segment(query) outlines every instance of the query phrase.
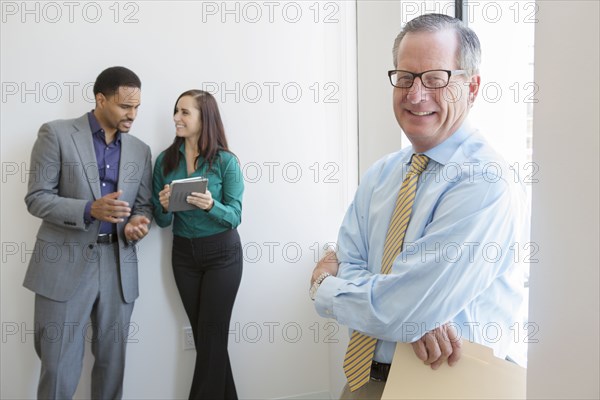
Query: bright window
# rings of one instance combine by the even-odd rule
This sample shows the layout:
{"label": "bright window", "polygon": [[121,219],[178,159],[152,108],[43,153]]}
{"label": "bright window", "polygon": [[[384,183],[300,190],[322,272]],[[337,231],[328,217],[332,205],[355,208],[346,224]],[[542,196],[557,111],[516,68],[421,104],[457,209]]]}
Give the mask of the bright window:
{"label": "bright window", "polygon": [[[528,204],[531,205],[531,185],[536,182],[537,167],[532,162],[532,125],[533,109],[538,89],[533,76],[534,56],[534,28],[537,16],[537,6],[535,1],[486,1],[468,2],[464,19],[480,38],[483,52],[481,70],[482,85],[479,96],[471,113],[473,121],[508,162],[512,170],[512,179],[522,181],[528,193]],[[529,262],[535,262],[537,249],[534,243],[530,243],[527,237],[527,242],[515,245],[515,250],[524,266],[526,299],[522,313],[522,321],[516,323],[510,333],[513,337],[514,348],[510,355],[520,364],[527,365],[527,343],[535,341],[536,325],[528,322],[528,293]]]}

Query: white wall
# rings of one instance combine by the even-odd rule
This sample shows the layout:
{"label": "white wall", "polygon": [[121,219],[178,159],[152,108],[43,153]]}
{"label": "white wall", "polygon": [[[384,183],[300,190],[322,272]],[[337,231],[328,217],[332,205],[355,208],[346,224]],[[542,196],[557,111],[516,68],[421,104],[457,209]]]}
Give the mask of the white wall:
{"label": "white wall", "polygon": [[535,80],[539,87],[539,102],[534,109],[534,144],[533,159],[539,166],[539,182],[533,185],[533,202],[532,241],[539,245],[538,264],[531,264],[530,320],[538,325],[538,343],[529,344],[528,398],[545,399],[600,399],[599,376],[599,320],[600,316],[599,283],[599,181],[600,92],[599,27],[600,7],[598,1],[542,1],[540,5],[536,27],[535,60]]}
{"label": "white wall", "polygon": [[[173,140],[172,106],[177,96],[186,89],[201,88],[216,92],[231,147],[241,160],[246,180],[243,219],[240,229],[245,252],[245,270],[234,311],[230,335],[230,353],[240,398],[274,398],[314,393],[327,397],[330,387],[330,372],[340,367],[329,363],[330,340],[346,341],[346,331],[318,317],[307,295],[309,275],[325,244],[336,239],[338,227],[357,183],[355,8],[353,2],[120,2],[2,2],[1,37],[2,256],[1,279],[1,398],[34,398],[39,370],[32,334],[33,294],[21,286],[39,222],[27,213],[23,200],[26,190],[25,175],[38,127],[47,120],[80,116],[93,108],[90,84],[104,67],[124,64],[143,79],[142,106],[131,133],[149,143],[155,156]],[[132,320],[138,328],[129,346],[124,398],[186,398],[193,368],[193,352],[182,350],[181,328],[187,323],[170,270],[170,231],[155,227],[141,244],[140,267],[141,296],[136,304]],[[91,356],[86,354],[84,374],[75,397],[88,398]]]}
{"label": "white wall", "polygon": [[401,29],[401,7],[399,1],[377,0],[358,0],[357,5],[358,63],[358,94],[359,130],[359,167],[361,176],[376,161],[385,155],[401,147],[401,131],[394,116],[392,105],[392,97],[393,89],[387,76],[387,71],[393,69],[392,49],[394,40]]}

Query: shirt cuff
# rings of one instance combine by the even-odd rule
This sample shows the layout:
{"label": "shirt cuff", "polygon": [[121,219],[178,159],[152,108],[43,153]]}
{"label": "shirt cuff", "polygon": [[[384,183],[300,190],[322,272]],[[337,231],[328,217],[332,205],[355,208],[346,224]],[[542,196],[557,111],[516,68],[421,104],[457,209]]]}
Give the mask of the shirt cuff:
{"label": "shirt cuff", "polygon": [[327,318],[335,318],[334,309],[334,297],[340,292],[341,288],[347,281],[333,276],[329,276],[322,281],[317,291],[315,299],[315,309],[320,316]]}
{"label": "shirt cuff", "polygon": [[95,218],[91,215],[91,211],[92,201],[88,201],[86,204],[84,211],[84,221],[86,225],[88,225],[95,221]]}
{"label": "shirt cuff", "polygon": [[224,220],[228,212],[228,211],[224,205],[217,201],[213,199],[213,205],[211,209],[207,211],[206,211],[209,216],[214,219],[220,222]]}

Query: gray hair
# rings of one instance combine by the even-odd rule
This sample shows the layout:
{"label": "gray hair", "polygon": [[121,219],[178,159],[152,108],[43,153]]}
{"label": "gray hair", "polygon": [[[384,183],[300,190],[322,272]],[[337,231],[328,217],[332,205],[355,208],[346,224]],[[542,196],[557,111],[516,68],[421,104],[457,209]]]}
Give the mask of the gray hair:
{"label": "gray hair", "polygon": [[408,22],[396,38],[393,47],[393,62],[396,69],[397,63],[398,49],[401,41],[407,33],[428,32],[437,32],[447,29],[451,29],[456,32],[459,43],[459,48],[457,54],[457,62],[460,68],[468,71],[471,75],[479,72],[479,67],[481,60],[481,48],[479,40],[474,31],[466,26],[461,20],[442,14],[436,14],[433,13],[420,16]]}

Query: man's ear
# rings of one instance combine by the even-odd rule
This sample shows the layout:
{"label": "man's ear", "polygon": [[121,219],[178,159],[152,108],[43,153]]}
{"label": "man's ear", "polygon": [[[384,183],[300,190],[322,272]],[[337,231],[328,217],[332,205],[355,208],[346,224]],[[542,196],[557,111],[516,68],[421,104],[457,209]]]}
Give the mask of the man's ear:
{"label": "man's ear", "polygon": [[480,75],[476,74],[478,75],[472,75],[469,84],[469,92],[468,97],[470,105],[471,104],[473,104],[478,94],[480,86],[480,82],[481,80]]}
{"label": "man's ear", "polygon": [[103,93],[98,93],[95,95],[96,107],[96,108],[100,108],[103,107],[107,100],[107,99]]}

